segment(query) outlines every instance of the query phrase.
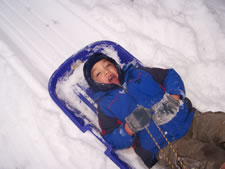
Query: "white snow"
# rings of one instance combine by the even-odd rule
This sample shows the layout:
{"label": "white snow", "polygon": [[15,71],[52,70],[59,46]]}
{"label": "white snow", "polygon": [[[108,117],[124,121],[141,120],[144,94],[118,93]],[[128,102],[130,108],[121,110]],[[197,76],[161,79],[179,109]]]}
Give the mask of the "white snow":
{"label": "white snow", "polygon": [[[1,112],[0,129],[0,168],[9,169],[21,168],[38,169],[65,169],[101,168],[110,169],[119,168],[104,154],[105,148],[90,132],[82,133],[51,99],[48,93],[48,81],[53,72],[69,57],[90,43],[101,40],[109,40],[118,43],[147,66],[162,67],[174,67],[182,77],[186,87],[187,96],[192,100],[194,106],[202,111],[210,110],[215,111],[220,110],[225,112],[225,2],[221,0],[173,0],[169,1],[157,0],[81,0],[40,0],[36,1],[24,0],[1,0],[0,5],[0,99]],[[128,149],[117,153],[127,155],[125,160],[129,159],[136,168],[146,168],[136,157],[132,149]]]}

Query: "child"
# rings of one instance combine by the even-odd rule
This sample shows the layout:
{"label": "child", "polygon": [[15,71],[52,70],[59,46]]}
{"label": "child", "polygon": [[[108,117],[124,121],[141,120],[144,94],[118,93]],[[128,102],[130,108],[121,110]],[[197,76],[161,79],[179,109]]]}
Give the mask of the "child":
{"label": "child", "polygon": [[137,68],[132,65],[127,65],[122,68],[111,58],[101,53],[97,53],[89,57],[83,68],[85,78],[90,87],[95,93],[95,99],[98,104],[98,117],[104,139],[108,141],[114,149],[124,149],[133,146],[135,151],[141,158],[148,168],[152,166],[158,161],[162,163],[168,162],[169,167],[180,168],[194,168],[219,169],[225,161],[225,114],[221,112],[214,113],[208,112],[203,114],[193,108],[191,103],[185,96],[185,89],[182,80],[175,70],[171,69],[165,69],[141,67]]}

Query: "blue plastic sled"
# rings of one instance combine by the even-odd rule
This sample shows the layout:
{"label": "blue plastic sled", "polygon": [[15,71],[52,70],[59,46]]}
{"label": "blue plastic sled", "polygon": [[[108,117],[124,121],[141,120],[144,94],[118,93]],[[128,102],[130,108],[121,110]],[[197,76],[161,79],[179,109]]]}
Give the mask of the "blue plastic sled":
{"label": "blue plastic sled", "polygon": [[[58,97],[56,90],[57,85],[58,81],[59,81],[69,74],[72,74],[77,66],[81,66],[87,59],[91,55],[96,52],[101,52],[106,54],[111,55],[117,56],[121,64],[128,63],[132,62],[138,65],[141,65],[141,62],[138,60],[122,47],[114,42],[108,41],[98,41],[87,46],[70,57],[54,72],[49,81],[49,85],[48,87],[50,95],[54,101],[63,111],[73,122],[82,132],[86,132],[88,130],[99,140],[103,143],[106,148],[105,154],[115,163],[122,169],[126,169],[131,168],[128,164],[120,159],[113,149],[110,144],[105,141],[101,136],[99,126],[96,126],[96,123],[93,123],[89,117],[83,114],[82,110],[76,107],[71,108],[66,101]],[[93,94],[90,88],[82,86],[81,84],[77,83],[77,87],[79,88],[78,92],[74,93],[78,100],[88,106],[92,113],[96,115],[97,111],[96,110],[96,105],[91,101]],[[75,64],[75,68],[74,67]]]}

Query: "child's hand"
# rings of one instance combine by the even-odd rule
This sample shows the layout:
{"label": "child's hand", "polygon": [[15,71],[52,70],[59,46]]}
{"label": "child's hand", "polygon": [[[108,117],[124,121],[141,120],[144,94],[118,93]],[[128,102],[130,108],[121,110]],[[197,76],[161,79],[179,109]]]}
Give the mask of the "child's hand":
{"label": "child's hand", "polygon": [[162,125],[167,123],[175,117],[177,112],[179,111],[179,107],[180,105],[179,101],[180,97],[177,95],[171,95],[167,93],[165,93],[162,99],[152,107],[152,109],[155,113],[153,115],[153,120],[157,126]]}
{"label": "child's hand", "polygon": [[131,136],[135,133],[129,128],[129,127],[127,123],[126,122],[124,128],[127,133]]}
{"label": "child's hand", "polygon": [[178,95],[169,95],[172,97],[177,100],[180,100],[180,96]]}
{"label": "child's hand", "polygon": [[143,106],[139,106],[127,117],[126,117],[125,121],[129,128],[128,131],[129,129],[134,133],[135,133],[139,131],[144,129],[144,128],[149,126],[150,121],[151,117],[150,110],[146,108],[143,107]]}

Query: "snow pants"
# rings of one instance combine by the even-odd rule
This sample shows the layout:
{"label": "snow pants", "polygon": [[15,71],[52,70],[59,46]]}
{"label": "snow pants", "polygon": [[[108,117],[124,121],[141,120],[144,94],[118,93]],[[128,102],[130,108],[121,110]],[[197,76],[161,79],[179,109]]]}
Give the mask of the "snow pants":
{"label": "snow pants", "polygon": [[[183,162],[187,169],[219,169],[225,162],[225,112],[208,112],[202,113],[196,110],[192,124],[189,130],[185,136],[180,139],[176,141],[171,143],[174,148]],[[174,167],[180,169],[180,165],[177,159],[169,146],[165,146],[162,150],[174,165]],[[168,168],[171,166],[165,165],[167,163],[160,152],[158,156],[159,164]]]}

